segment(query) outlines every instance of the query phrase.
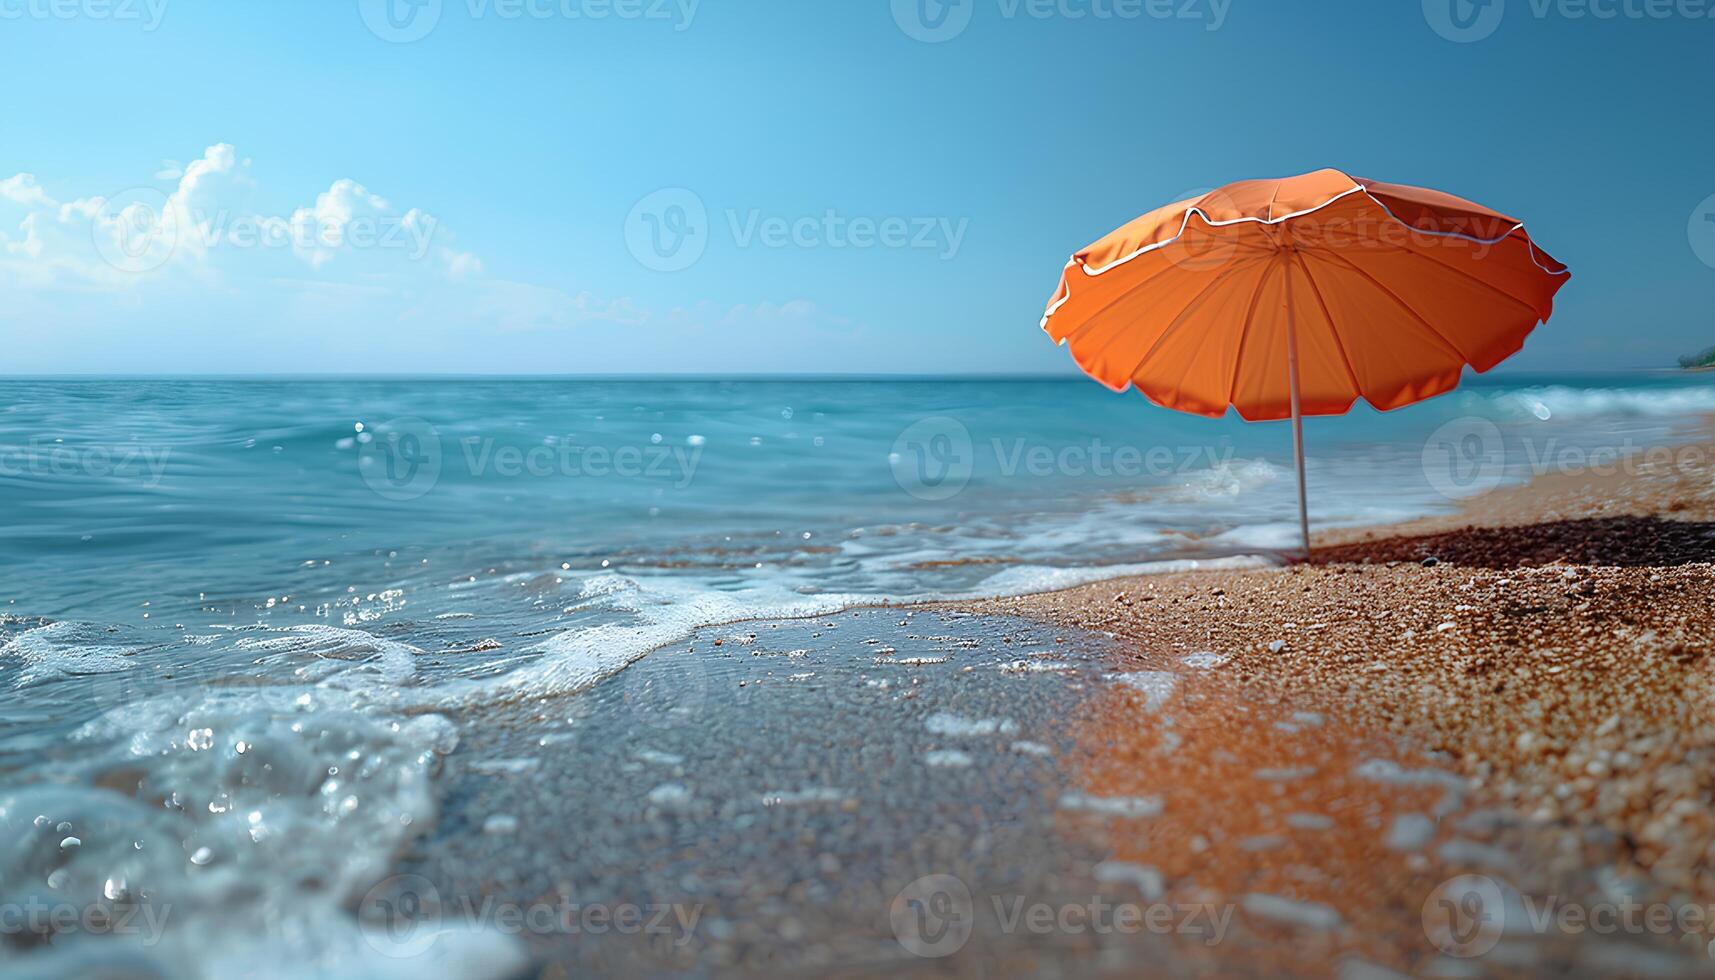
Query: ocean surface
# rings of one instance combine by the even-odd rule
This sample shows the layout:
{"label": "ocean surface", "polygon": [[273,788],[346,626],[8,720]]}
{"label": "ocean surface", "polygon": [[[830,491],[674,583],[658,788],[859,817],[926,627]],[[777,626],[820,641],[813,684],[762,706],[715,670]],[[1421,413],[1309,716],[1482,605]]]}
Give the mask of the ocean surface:
{"label": "ocean surface", "polygon": [[[171,908],[172,923],[85,921],[75,928],[4,927],[0,956],[52,973],[139,946],[155,961],[208,975],[269,955],[286,975],[304,962],[367,975],[419,968],[381,954],[351,914],[352,899],[385,875],[399,846],[438,813],[436,772],[474,711],[543,696],[576,697],[700,625],[821,614],[874,600],[1019,593],[1193,561],[1275,561],[1298,537],[1289,426],[1181,416],[1079,380],[0,380],[0,840],[0,902],[14,908]],[[1392,414],[1368,410],[1306,423],[1312,520],[1318,526],[1366,524],[1449,510],[1498,486],[1683,440],[1715,404],[1711,375],[1644,374],[1470,378],[1460,391]]]}

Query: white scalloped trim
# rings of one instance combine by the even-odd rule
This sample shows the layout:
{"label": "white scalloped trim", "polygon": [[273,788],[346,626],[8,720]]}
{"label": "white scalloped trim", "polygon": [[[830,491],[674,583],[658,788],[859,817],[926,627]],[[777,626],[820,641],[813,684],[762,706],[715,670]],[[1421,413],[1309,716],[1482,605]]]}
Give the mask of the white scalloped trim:
{"label": "white scalloped trim", "polygon": [[[1080,268],[1090,277],[1098,276],[1148,253],[1175,243],[1185,235],[1192,214],[1198,214],[1208,227],[1224,227],[1248,222],[1266,225],[1276,225],[1319,211],[1355,193],[1363,193],[1390,218],[1409,230],[1420,234],[1458,238],[1485,246],[1495,245],[1525,228],[1521,221],[1501,235],[1491,239],[1484,239],[1457,232],[1442,232],[1417,228],[1397,217],[1386,204],[1369,192],[1366,186],[1354,180],[1354,187],[1332,197],[1318,205],[1276,218],[1242,217],[1218,221],[1213,220],[1196,205],[1185,210],[1179,231],[1170,239],[1144,246],[1099,268],[1079,264],[1075,255],[1069,260],[1064,269]],[[1062,280],[1063,294],[1052,302],[1041,319],[1040,326],[1046,332],[1049,320],[1071,297],[1070,279],[1063,273]],[[1550,275],[1570,275],[1570,268],[1564,265],[1558,270],[1550,269],[1537,259],[1537,249],[1527,232],[1525,238],[1533,264]],[[1065,346],[1070,337],[1057,341],[1057,346]]]}

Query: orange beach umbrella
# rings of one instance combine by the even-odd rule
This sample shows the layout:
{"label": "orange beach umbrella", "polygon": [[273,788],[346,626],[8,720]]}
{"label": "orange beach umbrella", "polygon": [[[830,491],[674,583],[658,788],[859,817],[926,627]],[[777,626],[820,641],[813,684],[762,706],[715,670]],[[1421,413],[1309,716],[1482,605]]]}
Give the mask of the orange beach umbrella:
{"label": "orange beach umbrella", "polygon": [[1465,365],[1485,372],[1519,350],[1528,334],[1551,315],[1553,298],[1570,273],[1533,243],[1519,220],[1439,191],[1375,182],[1328,169],[1295,177],[1240,182],[1148,212],[1072,256],[1041,324],[1087,374],[1117,392],[1133,386],[1159,406],[1219,418],[1232,406],[1246,421],[1293,419],[1301,530],[1309,554],[1301,417],[1344,414],[1361,397],[1379,410],[1392,410],[1456,388]]}

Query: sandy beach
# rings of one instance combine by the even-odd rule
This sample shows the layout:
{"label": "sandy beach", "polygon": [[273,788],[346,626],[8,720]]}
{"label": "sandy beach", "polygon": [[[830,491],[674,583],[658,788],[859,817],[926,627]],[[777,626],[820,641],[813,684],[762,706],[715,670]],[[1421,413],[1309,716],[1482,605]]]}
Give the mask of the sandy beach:
{"label": "sandy beach", "polygon": [[[1162,662],[1212,663],[1162,696],[1204,699],[1274,716],[1289,730],[1304,716],[1341,730],[1333,744],[1311,744],[1315,728],[1300,731],[1291,772],[1269,772],[1251,748],[1227,750],[1230,719],[1205,717],[1164,752],[1159,728],[1116,719],[1089,736],[1091,781],[1115,793],[1168,784],[1162,812],[1132,827],[1121,853],[1160,868],[1168,896],[1179,887],[1233,893],[1271,892],[1321,908],[1323,928],[1290,931],[1297,965],[1361,954],[1369,964],[1415,973],[1512,966],[1541,971],[1546,933],[1569,949],[1559,967],[1577,972],[1675,972],[1671,958],[1577,947],[1590,928],[1535,930],[1534,950],[1507,957],[1511,935],[1490,937],[1497,948],[1456,963],[1427,939],[1438,889],[1461,874],[1481,875],[1522,896],[1586,903],[1660,902],[1700,923],[1715,894],[1711,761],[1715,756],[1715,673],[1710,660],[1715,562],[1715,446],[1694,445],[1637,458],[1608,470],[1557,473],[1471,501],[1461,513],[1388,528],[1323,534],[1313,562],[1278,569],[1151,576],[959,607],[1110,634],[1133,650],[1137,669],[1160,669]],[[1317,781],[1346,782],[1372,739],[1455,779],[1392,773],[1385,799]],[[1634,937],[1701,956],[1710,933],[1705,927]],[[1291,819],[1289,801],[1298,796],[1342,807],[1334,822]],[[1450,794],[1418,815],[1399,797],[1443,788]]]}

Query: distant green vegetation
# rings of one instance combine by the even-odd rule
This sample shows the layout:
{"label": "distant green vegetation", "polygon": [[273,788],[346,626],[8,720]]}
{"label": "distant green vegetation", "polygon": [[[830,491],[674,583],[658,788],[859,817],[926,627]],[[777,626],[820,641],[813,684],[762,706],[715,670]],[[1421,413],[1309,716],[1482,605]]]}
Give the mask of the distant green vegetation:
{"label": "distant green vegetation", "polygon": [[1679,365],[1685,369],[1698,369],[1715,367],[1715,347],[1711,347],[1697,354],[1679,358]]}

